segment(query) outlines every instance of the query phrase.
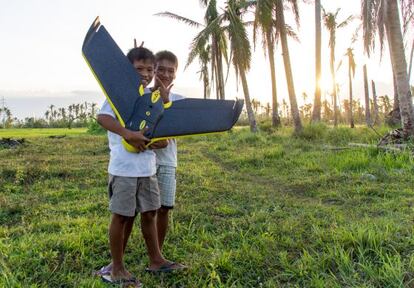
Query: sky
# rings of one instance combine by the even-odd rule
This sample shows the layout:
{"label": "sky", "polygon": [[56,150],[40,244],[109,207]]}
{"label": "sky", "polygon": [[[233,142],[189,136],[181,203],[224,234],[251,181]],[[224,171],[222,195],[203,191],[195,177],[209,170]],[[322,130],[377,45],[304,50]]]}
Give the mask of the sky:
{"label": "sky", "polygon": [[[3,98],[14,115],[21,119],[25,117],[41,117],[51,103],[61,108],[73,103],[89,102],[102,103],[104,96],[81,54],[81,47],[85,34],[96,16],[100,16],[101,21],[125,54],[132,47],[134,37],[139,44],[144,40],[144,45],[155,52],[159,50],[170,50],[177,55],[180,63],[174,90],[188,97],[202,97],[203,85],[199,78],[197,61],[184,70],[189,51],[189,44],[200,29],[187,26],[172,19],[155,16],[158,12],[169,11],[202,23],[204,12],[198,0],[188,1],[154,0],[150,1],[128,0],[113,1],[105,0],[22,0],[16,1],[0,0],[0,40],[0,106]],[[304,102],[302,95],[304,91],[308,96],[307,102],[312,101],[314,90],[314,5],[300,2],[301,24],[298,29],[292,18],[287,15],[287,22],[295,28],[300,39],[300,43],[289,39],[289,45],[297,97],[300,105]],[[388,52],[385,49],[381,62],[378,54],[367,60],[363,54],[361,41],[353,44],[357,65],[357,72],[355,76],[355,94],[357,98],[362,95],[362,64],[367,62],[369,77],[378,83],[377,93],[392,95],[392,75]],[[251,69],[247,75],[251,97],[264,103],[270,102],[271,92],[269,65],[258,42],[253,55]],[[339,20],[344,20],[350,15],[360,15],[360,1],[322,0],[322,4],[328,12],[335,11],[340,5]],[[338,33],[336,54],[338,63],[350,45],[352,36],[360,22],[357,18],[349,26]],[[275,53],[279,99],[288,99],[280,46]],[[322,43],[323,67],[323,84],[330,85],[328,34],[323,27]],[[242,89],[238,87],[231,67],[226,87],[226,97],[230,99],[243,98]],[[347,66],[345,60],[338,73],[339,94],[342,99],[347,96]]]}

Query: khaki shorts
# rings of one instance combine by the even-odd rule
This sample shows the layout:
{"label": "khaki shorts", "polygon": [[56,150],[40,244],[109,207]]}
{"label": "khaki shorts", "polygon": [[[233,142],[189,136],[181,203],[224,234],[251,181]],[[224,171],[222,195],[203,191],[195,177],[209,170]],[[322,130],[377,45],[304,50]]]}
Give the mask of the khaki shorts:
{"label": "khaki shorts", "polygon": [[160,194],[156,176],[144,177],[126,177],[109,175],[108,191],[110,199],[109,208],[112,213],[118,214],[124,216],[132,217],[139,213],[156,210],[160,208]]}

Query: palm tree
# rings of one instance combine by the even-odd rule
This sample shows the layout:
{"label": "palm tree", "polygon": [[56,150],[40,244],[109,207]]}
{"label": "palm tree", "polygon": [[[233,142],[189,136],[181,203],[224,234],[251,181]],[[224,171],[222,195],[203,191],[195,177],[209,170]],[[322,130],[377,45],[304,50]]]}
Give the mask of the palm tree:
{"label": "palm tree", "polygon": [[[298,108],[295,90],[292,70],[290,60],[288,44],[287,37],[286,25],[284,15],[284,4],[283,0],[275,0],[276,18],[276,24],[277,30],[279,34],[279,38],[281,43],[287,84],[290,103],[292,116],[294,125],[294,130],[296,134],[302,131],[302,125]],[[297,4],[297,0],[289,0],[297,23],[298,23],[299,19],[299,12]]]}
{"label": "palm tree", "polygon": [[[170,12],[161,12],[154,15],[172,18],[193,27],[199,28],[203,28],[196,36],[191,43],[189,56],[185,67],[187,67],[193,62],[195,58],[200,58],[201,70],[204,73],[209,71],[205,69],[206,65],[205,60],[211,61],[211,78],[214,79],[216,90],[217,99],[225,99],[223,63],[223,58],[228,63],[227,52],[227,42],[224,33],[224,28],[220,26],[220,19],[218,19],[219,14],[217,8],[217,0],[203,0],[199,2],[206,7],[206,11],[204,19],[204,25],[198,22],[178,15]],[[207,58],[203,55],[207,49],[210,52]],[[206,81],[202,82],[206,85]]]}
{"label": "palm tree", "polygon": [[277,127],[281,125],[281,123],[278,111],[277,93],[276,76],[276,72],[274,56],[274,49],[276,42],[276,37],[275,24],[273,18],[273,0],[257,0],[255,4],[255,16],[253,32],[254,32],[254,43],[256,43],[256,36],[259,30],[262,32],[262,39],[263,49],[268,56],[270,68],[271,75],[272,93],[272,126]]}
{"label": "palm tree", "polygon": [[367,126],[371,126],[372,125],[370,111],[370,106],[369,89],[368,84],[367,67],[365,64],[363,67],[364,86],[365,105],[365,117]]}
{"label": "palm tree", "polygon": [[200,71],[197,73],[200,73],[200,78],[203,82],[203,88],[204,86],[203,93],[204,99],[206,99],[210,98],[210,88],[209,73],[209,69],[208,67],[211,59],[210,58],[210,45],[206,45],[204,46],[203,46],[201,51],[199,51],[199,55]]}
{"label": "palm tree", "polygon": [[48,109],[45,113],[45,117],[47,121],[49,121],[50,124],[50,117],[49,119],[50,113],[50,112]]}
{"label": "palm tree", "polygon": [[355,70],[356,66],[354,57],[353,50],[352,48],[348,48],[346,54],[348,58],[348,70],[349,90],[349,115],[350,127],[353,128],[355,127],[354,123],[353,110],[353,104],[352,106],[353,100],[353,95],[352,78],[354,78],[355,74]]}
{"label": "palm tree", "polygon": [[225,12],[222,16],[222,19],[228,21],[228,25],[226,31],[229,39],[231,52],[231,61],[235,70],[236,76],[240,77],[242,84],[248,117],[251,131],[256,133],[258,130],[252,106],[246,75],[250,68],[251,56],[251,48],[246,29],[241,17],[240,8],[246,8],[241,6],[238,0],[228,0]]}
{"label": "palm tree", "polygon": [[[385,36],[387,37],[388,44],[390,52],[392,66],[396,80],[402,126],[404,137],[414,137],[414,112],[409,82],[407,70],[407,64],[405,56],[403,38],[401,28],[401,23],[399,13],[398,0],[362,0],[362,13],[364,37],[364,43],[365,51],[369,54],[374,46],[374,34],[378,32],[382,49]],[[403,7],[414,8],[414,1],[410,0],[400,0]]]}
{"label": "palm tree", "polygon": [[52,121],[54,117],[55,113],[54,112],[55,105],[51,104],[53,105],[51,105],[48,107],[50,110],[50,115],[49,113],[50,119],[50,121]]}
{"label": "palm tree", "polygon": [[96,114],[97,103],[96,105],[96,103],[92,103],[91,106],[90,116],[91,118],[95,118]]}
{"label": "palm tree", "polygon": [[315,95],[312,116],[312,121],[316,122],[321,120],[321,88],[320,84],[321,74],[321,0],[315,0],[315,49]]}
{"label": "palm tree", "polygon": [[337,19],[340,9],[337,9],[335,13],[329,12],[328,14],[323,8],[323,17],[324,23],[330,34],[329,40],[330,54],[330,68],[332,79],[332,91],[334,115],[334,126],[336,127],[338,122],[337,95],[337,89],[335,69],[335,54],[336,36],[336,30],[342,28],[349,24],[353,17],[350,16],[345,20],[340,23],[338,23]]}
{"label": "palm tree", "polygon": [[375,125],[377,123],[378,119],[378,104],[376,90],[376,86],[374,80],[371,80],[372,93],[373,99],[373,119],[372,123]]}

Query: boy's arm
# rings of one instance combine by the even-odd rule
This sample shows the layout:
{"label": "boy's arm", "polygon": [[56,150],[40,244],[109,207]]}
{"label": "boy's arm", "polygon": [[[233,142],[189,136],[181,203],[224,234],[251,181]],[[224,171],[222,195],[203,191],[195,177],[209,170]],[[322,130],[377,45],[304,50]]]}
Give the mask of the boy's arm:
{"label": "boy's arm", "polygon": [[132,131],[121,126],[119,122],[116,119],[109,115],[102,114],[97,116],[97,120],[100,125],[107,130],[108,130],[119,135],[126,140],[129,144],[133,146],[140,152],[146,150],[146,145],[150,140],[144,136],[145,129],[140,131]]}

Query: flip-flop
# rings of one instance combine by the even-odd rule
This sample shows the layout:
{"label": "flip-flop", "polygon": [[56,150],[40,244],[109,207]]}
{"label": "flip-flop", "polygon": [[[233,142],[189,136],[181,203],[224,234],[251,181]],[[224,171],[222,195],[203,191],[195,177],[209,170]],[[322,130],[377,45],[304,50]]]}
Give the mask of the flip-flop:
{"label": "flip-flop", "polygon": [[102,267],[98,270],[94,271],[93,274],[95,276],[99,276],[110,275],[111,273],[111,264],[109,264],[107,265]]}
{"label": "flip-flop", "polygon": [[169,262],[162,265],[158,268],[154,269],[150,268],[146,268],[145,270],[146,272],[155,273],[166,273],[181,270],[187,269],[188,267],[182,264],[174,262]]}
{"label": "flip-flop", "polygon": [[131,287],[137,288],[141,288],[143,287],[142,284],[137,278],[133,277],[126,279],[122,279],[114,280],[111,275],[102,275],[101,278],[103,282],[113,285],[119,286],[124,288]]}

